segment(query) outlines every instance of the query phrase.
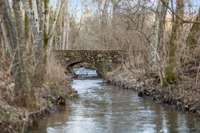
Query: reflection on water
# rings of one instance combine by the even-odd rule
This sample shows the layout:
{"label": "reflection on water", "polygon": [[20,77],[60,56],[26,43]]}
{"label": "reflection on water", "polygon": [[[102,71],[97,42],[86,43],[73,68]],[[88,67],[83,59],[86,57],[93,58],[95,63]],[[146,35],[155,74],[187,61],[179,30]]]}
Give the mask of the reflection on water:
{"label": "reflection on water", "polygon": [[69,102],[70,109],[65,111],[60,112],[49,117],[48,119],[40,121],[37,128],[36,127],[33,133],[99,133],[200,133],[200,120],[191,114],[177,112],[171,108],[162,106],[158,104],[155,104],[150,100],[143,99],[138,97],[136,93],[130,90],[123,90],[119,88],[104,84],[102,80],[73,80],[72,86],[78,91],[80,95],[80,99],[74,102]]}

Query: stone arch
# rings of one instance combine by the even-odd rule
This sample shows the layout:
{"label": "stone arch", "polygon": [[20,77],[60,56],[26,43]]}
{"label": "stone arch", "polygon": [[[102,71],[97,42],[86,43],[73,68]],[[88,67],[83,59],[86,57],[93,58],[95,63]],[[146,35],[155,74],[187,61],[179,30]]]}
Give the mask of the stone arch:
{"label": "stone arch", "polygon": [[[79,64],[83,65],[84,67],[88,67],[92,69],[95,69],[99,77],[102,77],[103,76],[101,71],[99,70],[98,66],[97,66],[94,64],[90,62],[83,60],[76,60],[78,61],[74,61],[69,63],[68,64],[66,67],[67,71],[73,74],[74,76],[73,70],[72,70],[74,66]],[[84,64],[85,63],[90,64],[85,66],[84,65]]]}
{"label": "stone arch", "polygon": [[84,62],[91,64],[100,74],[100,75],[104,77],[106,74],[106,73],[115,69],[120,65],[122,64],[125,59],[124,57],[128,57],[126,55],[127,52],[120,50],[56,50],[55,52],[54,50],[55,57],[60,61],[62,65],[68,69],[71,68],[68,66],[72,66],[79,63]]}

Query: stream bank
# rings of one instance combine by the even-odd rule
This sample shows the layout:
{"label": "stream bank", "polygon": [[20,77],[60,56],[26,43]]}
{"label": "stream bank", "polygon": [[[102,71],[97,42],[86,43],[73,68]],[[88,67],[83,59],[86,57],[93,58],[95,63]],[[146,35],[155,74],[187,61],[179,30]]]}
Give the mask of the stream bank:
{"label": "stream bank", "polygon": [[181,111],[191,112],[196,114],[200,117],[200,89],[194,89],[190,81],[181,81],[178,83],[169,85],[168,87],[163,88],[158,84],[157,79],[148,77],[138,78],[135,76],[129,71],[115,71],[115,72],[108,74],[105,78],[107,82],[113,85],[120,87],[124,89],[130,89],[136,91],[140,97],[147,97],[151,98],[154,102],[161,103],[171,105],[177,109]]}
{"label": "stream bank", "polygon": [[[14,95],[13,93],[14,87],[15,85],[13,81],[10,77],[10,75],[3,71],[0,71],[0,125],[1,133],[22,133],[26,132],[26,130],[34,124],[35,124],[35,121],[42,119],[48,116],[53,113],[57,112],[60,105],[64,105],[65,103],[64,104],[67,95],[67,97],[72,97],[75,95],[73,90],[70,85],[70,79],[64,80],[66,81],[52,82],[46,82],[40,87],[34,88],[34,93],[33,91],[32,96],[34,96],[37,98],[33,101],[29,101],[30,105],[30,107],[21,107],[14,104],[14,98],[13,100]],[[31,108],[33,103],[33,102],[37,104],[37,106],[33,108]]]}
{"label": "stream bank", "polygon": [[190,113],[185,113],[177,111],[175,109],[168,106],[161,106],[160,104],[156,104],[151,100],[144,98],[138,97],[138,95],[135,91],[128,89],[121,89],[121,87],[117,87],[106,83],[103,79],[90,79],[80,80],[74,79],[72,83],[72,87],[79,93],[79,98],[74,101],[67,101],[67,106],[64,111],[54,113],[47,118],[39,121],[37,125],[28,133],[198,133],[200,130],[200,120],[194,114]]}

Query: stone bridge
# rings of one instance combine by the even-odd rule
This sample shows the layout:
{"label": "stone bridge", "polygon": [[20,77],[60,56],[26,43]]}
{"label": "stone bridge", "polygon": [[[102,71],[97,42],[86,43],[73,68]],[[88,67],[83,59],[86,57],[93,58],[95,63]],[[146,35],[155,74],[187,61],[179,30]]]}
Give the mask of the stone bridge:
{"label": "stone bridge", "polygon": [[108,72],[114,69],[118,66],[122,64],[126,56],[126,52],[122,50],[55,50],[54,53],[55,56],[61,63],[63,65],[70,71],[73,67],[74,66],[78,64],[85,63],[89,64],[88,68],[89,67],[95,68],[101,76],[105,75]]}

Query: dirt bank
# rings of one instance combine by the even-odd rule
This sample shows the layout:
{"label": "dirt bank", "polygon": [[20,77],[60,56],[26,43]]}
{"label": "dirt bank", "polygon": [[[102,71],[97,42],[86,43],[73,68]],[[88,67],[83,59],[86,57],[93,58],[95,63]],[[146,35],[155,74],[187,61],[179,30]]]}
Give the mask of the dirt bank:
{"label": "dirt bank", "polygon": [[15,86],[13,81],[8,73],[4,71],[0,71],[0,125],[1,133],[22,133],[26,131],[28,127],[32,126],[35,120],[41,119],[56,111],[56,108],[61,105],[65,105],[65,101],[67,97],[72,97],[75,95],[70,85],[70,79],[66,79],[65,81],[53,82],[45,82],[41,87],[33,88],[34,92],[30,93],[32,94],[30,95],[35,97],[35,99],[28,101],[30,105],[29,107],[21,107],[15,104],[14,93],[13,94],[14,86]]}
{"label": "dirt bank", "polygon": [[163,88],[158,84],[157,79],[153,78],[145,77],[142,79],[135,76],[129,71],[123,71],[119,72],[119,71],[114,73],[106,75],[106,80],[113,85],[121,87],[125,89],[131,89],[138,92],[138,96],[143,97],[147,96],[151,98],[155,101],[161,103],[163,103],[175,106],[178,110],[185,111],[193,112],[199,115],[200,117],[200,89],[193,87],[191,81],[181,81],[177,83],[164,88]]}

